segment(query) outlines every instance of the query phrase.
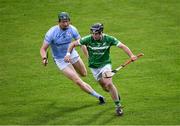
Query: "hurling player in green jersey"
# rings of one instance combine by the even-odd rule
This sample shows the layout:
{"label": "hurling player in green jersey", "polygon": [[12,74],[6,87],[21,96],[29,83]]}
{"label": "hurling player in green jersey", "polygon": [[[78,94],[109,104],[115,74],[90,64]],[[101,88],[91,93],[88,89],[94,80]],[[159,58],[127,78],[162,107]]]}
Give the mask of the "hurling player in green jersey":
{"label": "hurling player in green jersey", "polygon": [[120,97],[116,87],[115,86],[112,81],[112,78],[105,78],[101,75],[112,70],[111,68],[112,68],[110,57],[110,47],[112,46],[116,46],[120,48],[121,48],[134,62],[137,58],[126,45],[122,43],[114,37],[103,33],[103,28],[104,30],[103,24],[99,23],[95,23],[97,24],[93,24],[90,29],[91,33],[91,34],[84,37],[79,40],[77,40],[70,44],[69,48],[64,60],[67,62],[70,62],[70,54],[75,46],[85,45],[87,48],[88,52],[88,56],[89,66],[93,74],[94,78],[98,81],[101,86],[105,91],[109,92],[115,104],[116,108],[116,114],[119,116],[123,115],[123,112],[122,107],[120,101]]}

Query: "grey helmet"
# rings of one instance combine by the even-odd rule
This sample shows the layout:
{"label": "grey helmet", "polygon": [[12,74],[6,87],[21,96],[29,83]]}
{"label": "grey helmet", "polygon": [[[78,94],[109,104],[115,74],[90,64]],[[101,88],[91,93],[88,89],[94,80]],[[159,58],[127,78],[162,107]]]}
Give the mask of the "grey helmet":
{"label": "grey helmet", "polygon": [[99,33],[103,32],[104,27],[103,24],[100,23],[96,23],[92,25],[90,29],[91,33]]}
{"label": "grey helmet", "polygon": [[70,22],[70,17],[68,13],[66,12],[62,12],[59,14],[58,15],[59,22],[62,20],[69,20]]}

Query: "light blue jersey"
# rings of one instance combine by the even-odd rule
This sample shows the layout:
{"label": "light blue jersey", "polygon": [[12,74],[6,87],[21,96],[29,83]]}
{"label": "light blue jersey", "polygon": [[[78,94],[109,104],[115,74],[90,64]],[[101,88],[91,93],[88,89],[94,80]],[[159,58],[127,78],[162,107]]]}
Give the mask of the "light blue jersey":
{"label": "light blue jersey", "polygon": [[[66,55],[68,47],[72,40],[73,39],[77,40],[78,38],[79,40],[80,36],[77,30],[74,26],[70,25],[69,25],[68,29],[64,30],[63,30],[58,26],[60,25],[56,25],[49,29],[45,36],[44,41],[44,42],[48,43],[51,47],[53,57],[56,59],[64,58],[65,54]],[[75,51],[74,49],[73,51]]]}

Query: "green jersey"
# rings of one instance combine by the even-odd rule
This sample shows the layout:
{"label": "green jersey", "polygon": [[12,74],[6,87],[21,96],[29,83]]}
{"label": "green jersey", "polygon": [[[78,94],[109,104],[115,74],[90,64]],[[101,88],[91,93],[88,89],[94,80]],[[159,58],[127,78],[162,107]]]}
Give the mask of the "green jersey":
{"label": "green jersey", "polygon": [[93,35],[89,35],[84,37],[80,39],[80,44],[82,45],[86,45],[88,51],[89,57],[89,67],[94,68],[99,68],[105,66],[107,64],[111,64],[110,55],[109,57],[110,51],[110,47],[114,45],[117,46],[122,43],[114,37],[110,36],[106,34],[103,34],[103,36],[101,40],[94,40],[92,36]]}

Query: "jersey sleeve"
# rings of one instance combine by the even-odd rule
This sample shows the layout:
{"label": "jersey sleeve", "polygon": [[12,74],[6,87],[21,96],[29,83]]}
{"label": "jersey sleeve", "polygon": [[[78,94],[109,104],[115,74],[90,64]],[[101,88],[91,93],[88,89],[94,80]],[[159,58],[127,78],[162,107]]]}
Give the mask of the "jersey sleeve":
{"label": "jersey sleeve", "polygon": [[113,46],[119,46],[121,43],[119,40],[114,37],[111,37],[111,46],[115,45]]}
{"label": "jersey sleeve", "polygon": [[75,40],[80,39],[81,36],[80,35],[77,29],[75,29],[77,28],[71,25],[72,29],[72,35]]}
{"label": "jersey sleeve", "polygon": [[90,40],[90,36],[86,36],[82,38],[81,38],[79,42],[80,45],[88,45],[88,43]]}
{"label": "jersey sleeve", "polygon": [[51,29],[49,30],[48,31],[45,36],[44,41],[45,42],[48,44],[50,44],[53,40],[53,30]]}

